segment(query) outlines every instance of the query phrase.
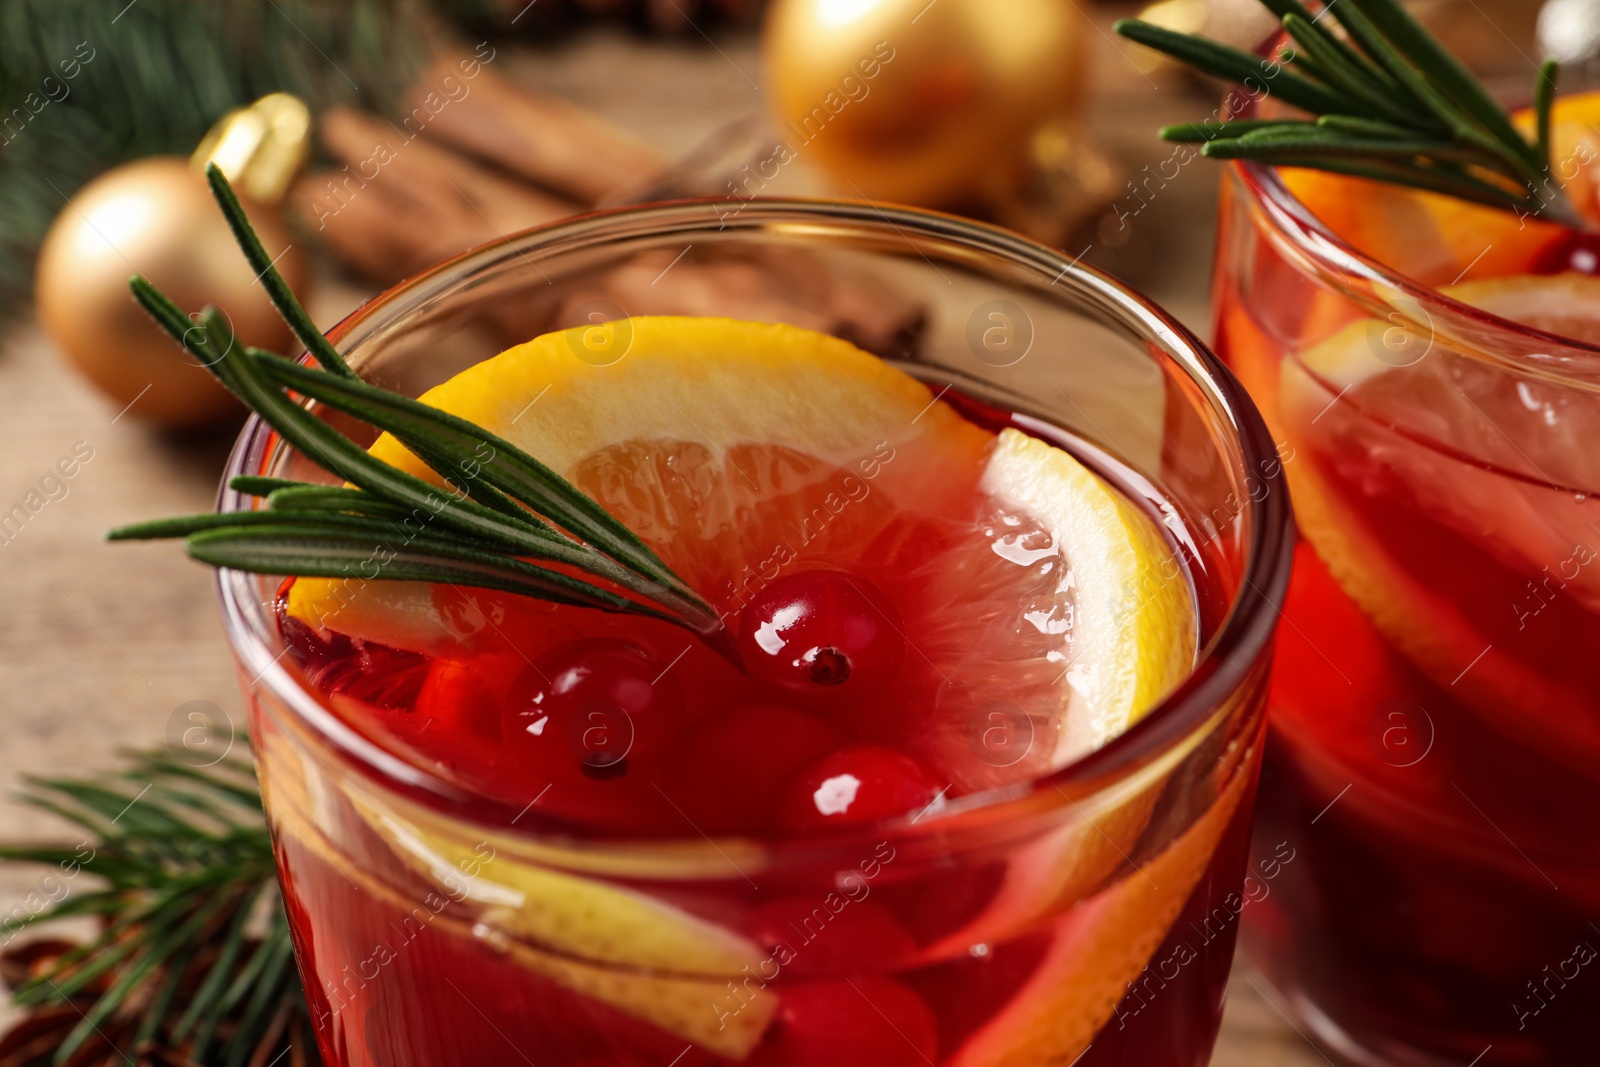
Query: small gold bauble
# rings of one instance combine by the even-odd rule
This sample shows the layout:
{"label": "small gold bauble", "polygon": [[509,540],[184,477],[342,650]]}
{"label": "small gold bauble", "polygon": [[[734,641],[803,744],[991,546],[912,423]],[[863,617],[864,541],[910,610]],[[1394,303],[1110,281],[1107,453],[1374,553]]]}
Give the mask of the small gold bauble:
{"label": "small gold bauble", "polygon": [[1037,130],[1073,115],[1082,94],[1082,13],[1060,0],[776,0],[768,15],[762,48],[769,96],[783,142],[796,158],[809,159],[842,181],[844,194],[939,207],[1003,199],[1026,168],[1029,146]]}
{"label": "small gold bauble", "polygon": [[[206,368],[179,347],[135,303],[127,287],[131,275],[142,274],[188,312],[214,303],[227,316],[240,343],[283,352],[292,339],[242,254],[203,177],[203,164],[214,158],[241,190],[241,198],[264,245],[293,289],[304,284],[305,263],[275,208],[247,198],[243,191],[257,186],[273,196],[283,183],[267,179],[300,163],[284,144],[304,143],[307,122],[302,103],[277,94],[227,117],[193,159],[155,157],[117,166],[85,186],[63,209],[45,238],[36,267],[35,300],[41,325],[69,360],[119,407],[128,406],[128,416],[178,430],[214,425],[243,410]],[[247,151],[239,147],[254,127],[263,127]],[[277,118],[277,130],[261,123],[262,112]]]}

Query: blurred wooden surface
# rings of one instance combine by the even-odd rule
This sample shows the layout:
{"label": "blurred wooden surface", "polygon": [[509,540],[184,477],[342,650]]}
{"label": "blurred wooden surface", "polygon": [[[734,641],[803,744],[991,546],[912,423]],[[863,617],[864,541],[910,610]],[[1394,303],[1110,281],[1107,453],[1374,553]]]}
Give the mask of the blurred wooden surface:
{"label": "blurred wooden surface", "polygon": [[[241,703],[229,655],[217,622],[209,570],[188,562],[173,544],[106,546],[100,534],[114,523],[209,508],[232,433],[203,441],[165,441],[102,399],[61,364],[35,326],[23,322],[0,339],[0,513],[19,502],[77,441],[94,450],[62,499],[51,502],[0,550],[0,697],[5,729],[0,749],[0,789],[10,790],[27,772],[80,773],[113,765],[118,747],[160,744],[186,701],[210,701],[239,723]],[[760,113],[758,52],[750,38],[648,42],[607,31],[580,37],[552,50],[510,57],[501,69],[602,112],[677,157],[724,123]],[[1124,277],[1205,335],[1217,171],[1197,160],[1166,185],[1124,228],[1113,223],[1067,250]],[[1091,123],[1104,144],[1133,173],[1170,155],[1152,133],[1159,124],[1210,112],[1209,96],[1195,86],[1141,73],[1107,28],[1115,11],[1093,8]],[[1219,1067],[1315,1067],[1328,1061],[1266,1000],[1262,979],[1242,962],[1236,969],[1215,1064]],[[0,840],[50,840],[59,828],[7,798],[0,800]],[[325,278],[312,305],[320,322],[328,325],[368,294],[347,282]],[[34,889],[38,875],[26,867],[0,866],[0,913]],[[815,176],[797,175],[799,186],[817,188]]]}

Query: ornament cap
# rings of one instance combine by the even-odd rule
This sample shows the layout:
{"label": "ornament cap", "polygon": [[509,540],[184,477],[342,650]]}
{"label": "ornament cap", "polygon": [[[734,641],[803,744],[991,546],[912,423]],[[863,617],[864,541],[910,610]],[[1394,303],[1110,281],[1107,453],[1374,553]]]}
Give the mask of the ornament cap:
{"label": "ornament cap", "polygon": [[213,126],[189,160],[196,173],[203,173],[207,165],[215,162],[230,182],[255,204],[274,205],[283,200],[293,180],[309,157],[311,116],[308,106],[295,95],[279,92],[262,97],[249,106],[231,111]]}

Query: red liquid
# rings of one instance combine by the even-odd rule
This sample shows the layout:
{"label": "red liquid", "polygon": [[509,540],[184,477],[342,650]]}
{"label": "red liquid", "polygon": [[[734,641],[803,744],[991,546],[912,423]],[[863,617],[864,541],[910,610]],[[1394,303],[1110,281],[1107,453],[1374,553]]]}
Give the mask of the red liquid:
{"label": "red liquid", "polygon": [[[703,882],[630,880],[630,889],[744,937],[782,963],[755,984],[774,1014],[742,1058],[637,1009],[646,974],[624,966],[598,968],[627,982],[621,1001],[590,994],[546,954],[535,965],[474,898],[449,894],[403,856],[380,818],[334,789],[270,788],[282,877],[323,1054],[339,1067],[439,1067],[444,1064],[689,1065],[738,1061],[762,1067],[888,1067],[999,1062],[996,1032],[1051,977],[1085,993],[1050,1010],[1112,1012],[1066,1059],[1089,1066],[1198,1067],[1210,1058],[1235,936],[1260,730],[1246,713],[1243,735],[1211,738],[1188,770],[1151,785],[1138,823],[1123,824],[1114,809],[1091,840],[1122,838],[1098,872],[1031,922],[994,914],[1021,858],[1002,848],[954,857],[905,856],[890,834],[844,875],[833,868]],[[492,812],[522,808],[528,826],[637,837],[747,834],[769,838],[812,826],[792,813],[813,800],[807,769],[871,749],[893,781],[876,795],[864,769],[858,802],[898,811],[1040,773],[1054,747],[1061,670],[1029,662],[1041,632],[974,627],[975,591],[1028,599],[1052,611],[1054,581],[1014,562],[1041,547],[1039,531],[1013,524],[997,553],[993,504],[975,492],[957,518],[847,510],[801,553],[802,566],[850,575],[895,607],[910,644],[887,686],[852,700],[749,677],[720,652],[669,624],[475,593],[470,608],[493,622],[477,646],[445,659],[317,634],[285,617],[284,632],[313,682],[347,723],[409,761],[455,780]],[[662,669],[650,699],[599,725],[631,732],[625,747],[569,728],[556,713],[533,735],[527,693],[541,691],[604,641],[607,679],[630,675],[629,655]],[[736,1022],[747,1008],[734,985],[715,979],[691,1005],[697,1018]],[[980,713],[997,690],[1006,696],[1003,743],[1025,733],[1034,741],[1017,760],[975,743],[994,722]],[[493,879],[512,862],[486,838],[455,866]],[[1214,625],[1219,592],[1200,574],[1203,625]],[[750,584],[717,601],[735,613],[761,591]],[[1195,786],[1185,774],[1217,774],[1222,795]],[[1246,708],[1260,697],[1259,669],[1237,697]],[[1128,973],[1126,942],[1142,945]],[[634,699],[612,684],[613,704]]]}
{"label": "red liquid", "polygon": [[[1279,640],[1256,850],[1288,839],[1302,856],[1245,931],[1253,955],[1321,1038],[1359,1063],[1552,1065],[1591,1062],[1600,1048],[1600,965],[1600,696],[1593,667],[1600,618],[1580,574],[1600,550],[1600,509],[1590,496],[1474,462],[1430,444],[1426,433],[1398,433],[1366,412],[1405,413],[1379,391],[1422,380],[1423,367],[1386,374],[1402,385],[1366,384],[1339,398],[1287,363],[1362,314],[1294,270],[1227,203],[1218,295],[1218,347],[1263,407],[1282,444],[1303,533]],[[1509,379],[1495,392],[1477,393],[1479,406],[1518,401]],[[1531,434],[1518,446],[1527,454],[1554,447]],[[1491,408],[1513,435],[1526,428]],[[1479,388],[1467,372],[1456,380],[1464,391]],[[1425,403],[1410,413],[1426,427]]]}

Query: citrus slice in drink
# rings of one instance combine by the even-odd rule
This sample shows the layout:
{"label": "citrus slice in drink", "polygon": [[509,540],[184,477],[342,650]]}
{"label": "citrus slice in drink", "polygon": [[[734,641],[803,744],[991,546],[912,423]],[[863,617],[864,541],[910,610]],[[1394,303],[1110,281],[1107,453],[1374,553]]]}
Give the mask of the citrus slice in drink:
{"label": "citrus slice in drink", "polygon": [[1355,249],[1425,285],[1435,286],[1529,270],[1542,251],[1565,230],[1559,226],[1443,195],[1376,181],[1303,168],[1284,168],[1279,172],[1287,189],[1326,226]]}
{"label": "citrus slice in drink", "polygon": [[[1590,220],[1600,220],[1600,90],[1559,95],[1552,105],[1550,129],[1550,156],[1552,173],[1577,211]],[[1536,119],[1532,109],[1524,108],[1513,115],[1513,121],[1523,135],[1531,138],[1536,133]]]}
{"label": "citrus slice in drink", "polygon": [[[501,835],[476,832],[464,839],[461,826],[410,804],[377,798],[352,781],[336,789],[362,826],[429,887],[419,898],[429,902],[430,920],[515,957],[524,967],[565,989],[600,1002],[719,1055],[742,1060],[760,1040],[777,1006],[776,997],[758,987],[741,988],[741,999],[720,1014],[711,1009],[728,997],[728,982],[741,980],[764,956],[756,944],[725,927],[662,900],[550,862],[562,852]],[[328,858],[342,851],[338,841],[351,839],[320,769],[309,767],[279,732],[261,738],[264,781],[277,834],[303,841],[313,855]],[[371,871],[386,866],[386,858],[371,857],[346,864],[370,894],[381,900],[396,893]],[[355,836],[356,848],[371,848],[371,841]],[[400,909],[407,912],[416,901],[406,900]]]}
{"label": "citrus slice in drink", "polygon": [[[1569,231],[1556,224],[1422,190],[1310,169],[1284,168],[1279,173],[1290,192],[1337,235],[1359,251],[1425,285],[1435,287],[1522,273],[1531,270],[1543,251]],[[1600,126],[1600,91],[1561,96],[1554,104],[1551,120],[1551,166],[1574,208],[1589,219],[1600,220]],[[1534,133],[1533,113],[1525,108],[1512,118],[1526,136]]]}
{"label": "citrus slice in drink", "polygon": [[[1005,431],[984,472],[984,489],[1023,513],[1041,517],[1069,548],[1075,576],[1089,592],[1077,598],[1078,658],[1068,669],[1074,678],[1054,763],[1059,766],[1120,734],[1188,673],[1194,656],[1193,607],[1188,587],[1170,568],[1172,559],[1151,523],[1065,453],[1013,431]],[[1058,827],[1012,852],[997,894],[974,920],[924,950],[930,960],[964,952],[972,945],[1006,940],[1080,899],[1120,867],[1146,825],[1164,782],[1164,769],[1152,768],[1150,774],[1133,776],[1112,794],[1102,794],[1087,810],[1075,805]]]}
{"label": "citrus slice in drink", "polygon": [[[1391,642],[1435,682],[1525,740],[1566,760],[1589,764],[1600,749],[1600,726],[1588,713],[1587,678],[1554,645],[1520,639],[1531,619],[1563,601],[1600,609],[1600,569],[1588,564],[1600,550],[1586,498],[1600,482],[1600,465],[1584,436],[1600,415],[1600,397],[1493,365],[1491,355],[1472,355],[1471,325],[1449,327],[1396,314],[1391,322],[1362,319],[1281,364],[1278,420],[1298,458],[1285,465],[1295,497],[1298,526],[1335,579]],[[1442,294],[1504,318],[1580,339],[1600,336],[1600,279],[1571,273],[1555,276],[1514,276],[1446,287]],[[1442,536],[1498,566],[1464,567],[1446,584],[1425,576]],[[1502,567],[1527,578],[1528,586],[1486,585]],[[1376,514],[1373,499],[1405,501],[1405,516]],[[1390,331],[1409,343],[1386,344]]]}
{"label": "citrus slice in drink", "polygon": [[1062,549],[1080,593],[1074,603],[1074,649],[1066,667],[1070,696],[1054,759],[1057,766],[1084,754],[1121,733],[1190,671],[1195,651],[1194,607],[1186,577],[1173,565],[1172,552],[1152,522],[1068,453],[1014,430],[1005,430],[985,466],[980,488],[1001,504],[1040,523]]}
{"label": "citrus slice in drink", "polygon": [[[541,863],[521,842],[490,834],[469,844],[447,826],[434,826],[425,814],[406,820],[387,808],[357,801],[356,806],[399,856],[478,911],[472,935],[503,947],[529,969],[571,991],[602,1002],[705,1049],[730,1058],[743,1058],[760,1040],[777,1006],[777,998],[756,982],[747,987],[741,982],[764,958],[757,945],[729,929],[651,895]],[[740,982],[740,997],[716,1011],[729,997],[728,982]]]}
{"label": "citrus slice in drink", "polygon": [[[883,499],[916,499],[929,512],[971,490],[991,436],[957,416],[915,380],[835,337],[793,327],[690,317],[643,317],[541,336],[466,370],[422,396],[422,400],[491,430],[598,496],[707,599],[723,608],[737,606],[740,580],[759,576],[802,547],[814,553],[845,535],[882,525]],[[300,580],[291,589],[288,612],[306,623],[395,646],[433,651],[483,635],[483,621],[462,608],[456,591],[414,584],[351,580]],[[371,447],[374,454],[437,484],[442,480],[386,434]]]}

